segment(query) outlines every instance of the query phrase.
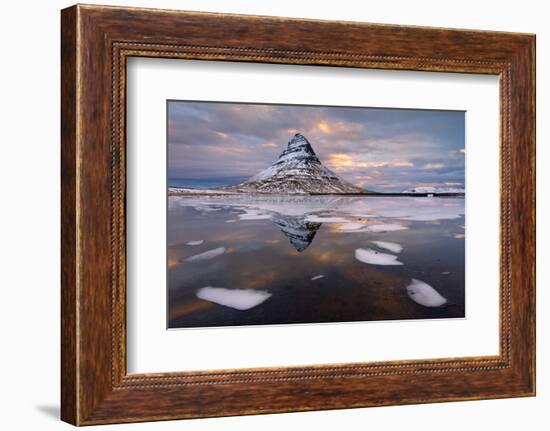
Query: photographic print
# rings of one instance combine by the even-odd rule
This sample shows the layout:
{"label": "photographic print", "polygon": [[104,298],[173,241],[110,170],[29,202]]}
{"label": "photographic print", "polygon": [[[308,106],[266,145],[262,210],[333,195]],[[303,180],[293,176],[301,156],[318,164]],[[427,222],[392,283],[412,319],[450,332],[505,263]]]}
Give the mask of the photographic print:
{"label": "photographic print", "polygon": [[167,328],[216,327],[246,325],[301,324],[465,317],[465,111],[455,111],[168,100],[167,105],[167,277],[168,281]]}

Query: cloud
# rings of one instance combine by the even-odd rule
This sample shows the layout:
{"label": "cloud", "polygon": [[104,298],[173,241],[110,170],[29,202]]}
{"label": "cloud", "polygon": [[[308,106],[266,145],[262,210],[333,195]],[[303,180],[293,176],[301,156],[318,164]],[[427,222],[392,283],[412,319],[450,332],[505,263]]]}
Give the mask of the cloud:
{"label": "cloud", "polygon": [[443,163],[428,163],[424,165],[423,164],[423,169],[440,169],[445,167],[445,164]]}
{"label": "cloud", "polygon": [[464,112],[311,106],[171,101],[168,104],[167,132],[168,148],[168,177],[174,179],[234,181],[252,176],[276,160],[294,133],[300,132],[308,138],[321,161],[347,180],[370,189],[390,190],[394,187],[398,190],[425,183],[464,182]]}
{"label": "cloud", "polygon": [[329,125],[326,122],[320,121],[317,126],[320,131],[327,134],[331,134],[332,131]]}
{"label": "cloud", "polygon": [[342,153],[332,153],[326,162],[328,166],[336,170],[357,169],[365,169],[387,167],[412,167],[415,165],[408,161],[395,160],[385,161],[357,161],[350,155]]}

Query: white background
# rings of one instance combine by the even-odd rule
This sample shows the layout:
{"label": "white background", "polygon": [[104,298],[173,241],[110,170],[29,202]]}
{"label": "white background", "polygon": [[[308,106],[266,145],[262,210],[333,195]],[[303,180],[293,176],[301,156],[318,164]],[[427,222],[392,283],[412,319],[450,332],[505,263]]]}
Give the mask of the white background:
{"label": "white background", "polygon": [[[2,342],[0,394],[3,408],[0,423],[3,428],[12,430],[27,429],[54,430],[71,428],[58,421],[59,377],[59,9],[71,3],[63,1],[4,2],[0,19],[3,50],[0,85],[2,141],[0,164],[0,179],[2,198],[0,237],[2,264],[0,274],[3,295],[1,304]],[[465,0],[460,2],[412,1],[359,2],[355,0],[329,2],[286,0],[245,1],[229,0],[166,1],[140,0],[111,2],[104,0],[104,4],[113,4],[329,19],[342,19],[387,23],[532,32],[537,33],[538,197],[538,350],[538,398],[516,399],[259,416],[99,427],[95,429],[194,430],[252,430],[307,429],[330,430],[399,429],[433,431],[471,430],[486,427],[500,430],[547,429],[550,418],[548,407],[550,400],[550,336],[548,312],[550,299],[544,288],[550,283],[548,267],[550,235],[546,222],[550,216],[550,196],[545,188],[550,182],[550,173],[540,167],[550,164],[550,151],[547,145],[550,129],[545,119],[550,118],[549,79],[550,30],[545,2],[533,0],[484,2]]]}
{"label": "white background", "polygon": [[[193,61],[143,58],[128,62],[128,137],[127,150],[128,188],[127,244],[128,250],[128,369],[129,373],[341,363],[470,356],[498,355],[499,257],[498,247],[499,187],[499,84],[497,76],[395,71],[364,70],[360,69]],[[328,324],[166,330],[166,213],[165,209],[166,189],[166,99],[209,100],[414,108],[432,108],[466,111],[466,318],[409,321],[363,322]]]}

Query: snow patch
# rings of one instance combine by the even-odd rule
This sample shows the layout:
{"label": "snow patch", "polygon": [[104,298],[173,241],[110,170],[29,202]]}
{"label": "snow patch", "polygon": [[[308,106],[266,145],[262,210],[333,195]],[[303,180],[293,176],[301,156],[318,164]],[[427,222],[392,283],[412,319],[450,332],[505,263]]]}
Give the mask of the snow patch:
{"label": "snow patch", "polygon": [[245,215],[240,215],[239,218],[241,220],[267,220],[271,219],[271,215],[267,214],[243,214]]}
{"label": "snow patch", "polygon": [[[385,218],[389,222],[400,220],[413,221],[432,221],[458,219],[464,216],[464,198],[436,198],[432,199],[405,197],[367,197],[328,195],[273,195],[241,193],[227,196],[169,196],[169,208],[182,207],[194,207],[200,211],[208,211],[207,207],[213,207],[215,212],[222,209],[248,213],[263,214],[266,219],[268,214],[276,214],[292,216],[330,218],[346,218],[350,221],[359,222],[358,218]],[[319,219],[319,222],[328,221]]]}
{"label": "snow patch", "polygon": [[365,230],[369,231],[370,232],[382,232],[397,231],[409,229],[407,227],[402,225],[396,224],[375,224],[373,225],[369,225]]}
{"label": "snow patch", "polygon": [[192,262],[212,259],[225,253],[225,247],[220,247],[215,249],[214,249],[195,255],[189,257],[184,259],[184,261],[188,262]]}
{"label": "snow patch", "polygon": [[196,296],[201,299],[241,311],[247,310],[257,306],[267,300],[272,294],[266,291],[247,289],[231,289],[207,286],[199,289],[196,292]]}
{"label": "snow patch", "polygon": [[365,230],[366,225],[364,224],[350,222],[343,225],[339,227],[339,230],[345,232],[360,232]]}
{"label": "snow patch", "polygon": [[239,219],[242,220],[260,220],[271,219],[271,215],[264,212],[253,209],[245,209],[245,213],[243,214],[238,215]]}
{"label": "snow patch", "polygon": [[368,264],[389,266],[392,265],[403,265],[403,263],[397,260],[397,256],[385,253],[381,253],[371,249],[364,249],[360,248],[355,250],[355,258],[360,261]]}
{"label": "snow patch", "polygon": [[221,211],[223,208],[219,206],[218,206],[198,205],[193,207],[198,211],[205,212],[212,212]]}
{"label": "snow patch", "polygon": [[408,296],[415,302],[420,305],[428,307],[440,307],[446,304],[447,300],[442,296],[432,287],[426,283],[422,281],[416,279],[412,279],[410,284],[406,287]]}
{"label": "snow patch", "polygon": [[317,275],[315,276],[314,276],[310,279],[313,281],[323,278],[324,278],[324,275]]}
{"label": "snow patch", "polygon": [[399,244],[391,242],[381,241],[372,241],[373,243],[374,244],[380,248],[391,251],[391,252],[396,253],[400,253],[403,249],[403,247]]}
{"label": "snow patch", "polygon": [[199,245],[203,244],[204,240],[193,240],[195,241],[190,241],[186,243],[186,245],[193,246]]}

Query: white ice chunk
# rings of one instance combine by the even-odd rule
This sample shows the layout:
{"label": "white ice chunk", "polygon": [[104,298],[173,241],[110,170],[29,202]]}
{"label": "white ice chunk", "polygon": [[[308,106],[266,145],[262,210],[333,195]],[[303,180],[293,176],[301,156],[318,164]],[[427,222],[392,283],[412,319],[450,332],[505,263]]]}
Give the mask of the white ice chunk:
{"label": "white ice chunk", "polygon": [[244,220],[268,220],[272,217],[268,214],[244,214],[239,216],[239,219]]}
{"label": "white ice chunk", "polygon": [[409,229],[407,227],[402,225],[396,224],[372,224],[374,225],[369,225],[365,230],[369,231],[370,232],[382,232],[397,231]]}
{"label": "white ice chunk", "polygon": [[243,215],[240,215],[239,218],[241,220],[264,220],[271,219],[271,216],[268,214],[247,214]]}
{"label": "white ice chunk", "polygon": [[343,225],[339,227],[339,230],[345,232],[360,232],[364,230],[366,226],[365,224],[355,223],[350,222]]}
{"label": "white ice chunk", "polygon": [[213,212],[220,211],[224,208],[211,206],[205,205],[197,205],[193,207],[198,211],[207,212]]}
{"label": "white ice chunk", "polygon": [[396,253],[400,253],[403,249],[403,247],[399,244],[391,242],[381,241],[372,241],[374,244],[380,248]]}
{"label": "white ice chunk", "polygon": [[238,215],[239,219],[242,220],[259,220],[270,219],[271,215],[261,211],[259,211],[252,209],[246,209],[244,214],[242,214]]}
{"label": "white ice chunk", "polygon": [[349,221],[348,219],[341,217],[334,217],[322,216],[310,215],[306,217],[306,221],[308,222],[321,223],[345,223]]}
{"label": "white ice chunk", "polygon": [[262,303],[272,296],[272,294],[265,291],[249,289],[231,289],[207,286],[197,290],[196,295],[200,299],[201,299],[238,310],[248,310]]}
{"label": "white ice chunk", "polygon": [[415,302],[423,306],[430,307],[438,307],[442,306],[447,303],[447,300],[442,296],[432,287],[426,283],[422,281],[416,279],[412,279],[410,284],[406,287],[408,296]]}
{"label": "white ice chunk", "polygon": [[263,214],[276,214],[296,216],[303,216],[323,214],[329,216],[356,217],[378,217],[414,221],[431,221],[461,218],[464,214],[464,198],[441,198],[431,199],[411,197],[357,197],[333,195],[327,196],[303,195],[257,195],[245,193],[225,194],[217,195],[193,195],[169,196],[169,208],[181,206],[195,206],[200,210],[208,206],[257,211]]}
{"label": "white ice chunk", "polygon": [[355,250],[355,258],[360,261],[368,264],[381,265],[386,265],[384,266],[393,265],[403,265],[403,263],[397,260],[397,256],[385,253],[381,253],[371,249],[364,249],[360,248]]}
{"label": "white ice chunk", "polygon": [[190,262],[206,260],[212,259],[225,253],[225,247],[220,247],[215,249],[214,249],[195,255],[189,257],[184,259],[184,261]]}
{"label": "white ice chunk", "polygon": [[204,240],[193,240],[195,241],[190,241],[185,244],[187,245],[194,246],[203,244]]}
{"label": "white ice chunk", "polygon": [[313,281],[323,278],[324,278],[324,275],[317,275],[313,277],[310,279]]}

